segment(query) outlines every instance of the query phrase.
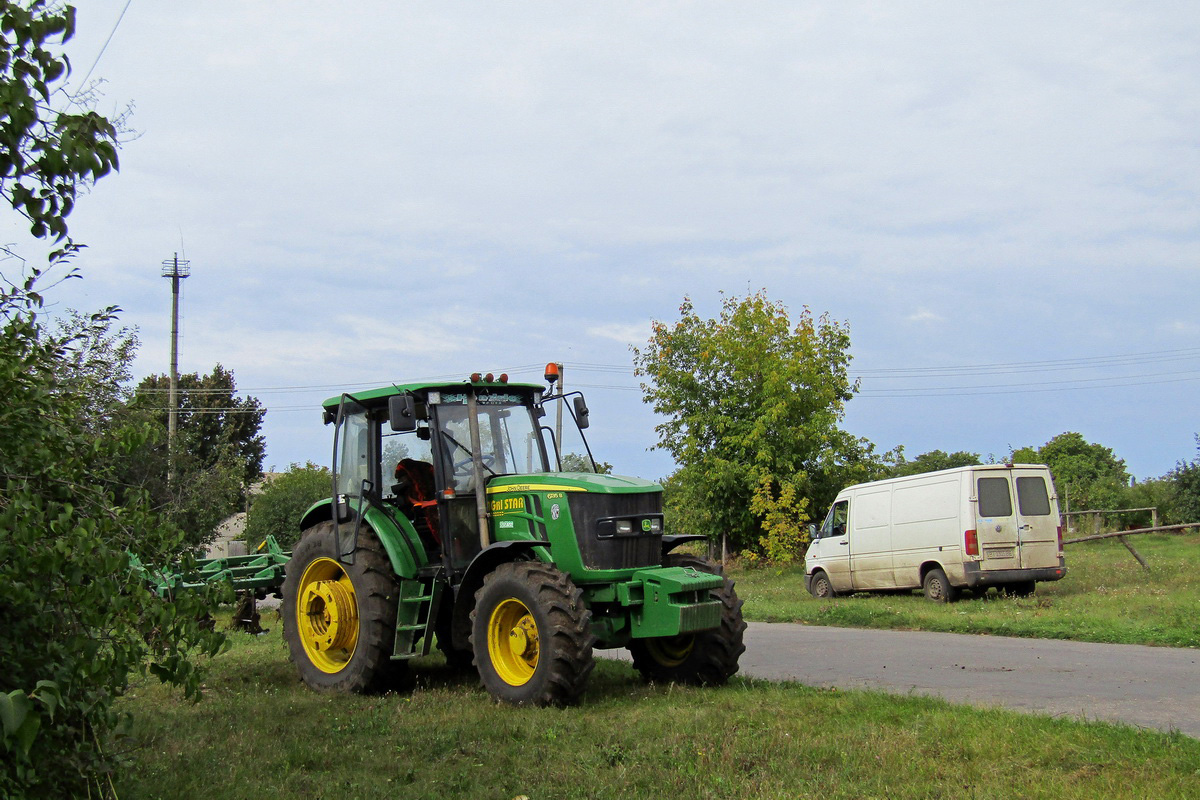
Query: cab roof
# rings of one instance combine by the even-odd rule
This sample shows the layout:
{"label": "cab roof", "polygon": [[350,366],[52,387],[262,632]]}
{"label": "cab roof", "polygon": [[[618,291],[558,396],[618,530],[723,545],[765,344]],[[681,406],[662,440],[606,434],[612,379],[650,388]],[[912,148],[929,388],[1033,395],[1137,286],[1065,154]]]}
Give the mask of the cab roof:
{"label": "cab roof", "polygon": [[[363,405],[371,407],[384,404],[389,397],[411,393],[424,399],[430,391],[455,392],[462,392],[468,387],[474,387],[477,391],[482,390],[487,393],[508,392],[531,395],[535,392],[544,392],[545,388],[538,384],[528,383],[469,381],[457,382],[431,382],[395,384],[377,388],[345,393],[353,400]],[[336,411],[341,402],[343,395],[338,395],[325,400],[322,404],[323,409]]]}

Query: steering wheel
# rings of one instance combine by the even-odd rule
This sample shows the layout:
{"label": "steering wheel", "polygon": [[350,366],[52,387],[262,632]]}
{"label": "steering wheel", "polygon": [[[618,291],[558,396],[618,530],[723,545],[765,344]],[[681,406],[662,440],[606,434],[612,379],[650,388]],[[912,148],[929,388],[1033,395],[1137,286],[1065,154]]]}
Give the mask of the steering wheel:
{"label": "steering wheel", "polygon": [[[453,464],[454,473],[464,473],[470,471],[466,468],[473,464],[473,458],[469,457]],[[483,454],[480,459],[485,469],[486,469],[494,475],[497,473],[492,468],[495,462],[495,458],[493,454]]]}

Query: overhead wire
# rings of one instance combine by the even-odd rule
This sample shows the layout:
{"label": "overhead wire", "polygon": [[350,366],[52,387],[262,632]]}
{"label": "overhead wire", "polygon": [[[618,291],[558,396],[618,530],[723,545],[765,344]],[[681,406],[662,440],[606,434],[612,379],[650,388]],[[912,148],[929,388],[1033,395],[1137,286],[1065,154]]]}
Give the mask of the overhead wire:
{"label": "overhead wire", "polygon": [[131,4],[132,0],[127,0],[111,30],[108,36],[84,77],[79,84],[80,90],[87,86],[87,82],[102,57],[106,51]]}
{"label": "overhead wire", "polygon": [[[1071,358],[968,364],[931,367],[899,367],[853,370],[850,374],[868,384],[859,390],[858,396],[870,399],[966,396],[1121,388],[1182,383],[1200,380],[1200,371],[1195,370],[1113,375],[1094,377],[979,384],[879,387],[878,382],[905,380],[916,383],[938,377],[962,378],[1059,372],[1177,363],[1200,359],[1200,347]],[[346,383],[289,385],[236,389],[238,395],[269,395],[351,391],[364,386],[462,380],[461,372],[407,379],[401,382],[378,379]],[[581,373],[595,375],[596,381],[569,381],[572,387],[608,391],[640,392],[640,385],[605,381],[601,377],[636,376],[634,366],[588,362],[566,362],[566,375]],[[515,374],[541,369],[542,363],[503,366],[492,372]],[[228,389],[185,389],[190,396],[223,395]],[[271,411],[292,411],[311,410],[310,405],[267,406],[261,408]],[[168,388],[142,389],[143,394],[167,394]],[[227,413],[232,410],[215,409],[197,413]]]}

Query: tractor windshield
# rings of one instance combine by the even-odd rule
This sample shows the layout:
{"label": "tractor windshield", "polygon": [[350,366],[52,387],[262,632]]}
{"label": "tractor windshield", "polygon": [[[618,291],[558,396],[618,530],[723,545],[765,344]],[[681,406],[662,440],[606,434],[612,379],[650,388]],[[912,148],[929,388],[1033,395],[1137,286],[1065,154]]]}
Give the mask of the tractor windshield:
{"label": "tractor windshield", "polygon": [[[485,473],[492,475],[537,473],[547,471],[546,462],[539,435],[529,408],[522,405],[494,405],[481,402],[477,409],[481,451],[480,456]],[[447,474],[452,476],[454,488],[460,492],[473,491],[473,459],[467,404],[443,404],[436,408],[436,426],[443,443],[442,451]]]}

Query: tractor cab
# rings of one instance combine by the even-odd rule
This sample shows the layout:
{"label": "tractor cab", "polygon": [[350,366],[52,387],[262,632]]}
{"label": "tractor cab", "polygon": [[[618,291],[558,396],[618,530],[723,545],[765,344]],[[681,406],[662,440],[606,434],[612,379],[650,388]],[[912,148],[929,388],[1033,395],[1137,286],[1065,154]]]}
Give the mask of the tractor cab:
{"label": "tractor cab", "polygon": [[370,393],[331,398],[325,405],[327,422],[335,422],[334,493],[341,516],[367,505],[398,521],[402,518],[411,525],[425,552],[411,554],[415,563],[441,563],[449,575],[461,572],[497,537],[490,528],[487,487],[494,478],[513,475],[530,476],[553,472],[594,473],[596,466],[581,430],[587,426],[587,410],[581,394],[547,395],[539,385],[508,383],[506,374],[495,380],[491,374],[461,384],[395,386],[388,395],[372,397]]}

